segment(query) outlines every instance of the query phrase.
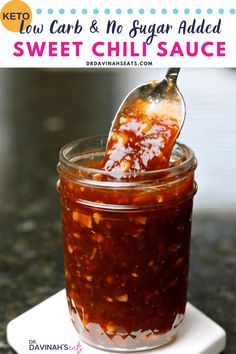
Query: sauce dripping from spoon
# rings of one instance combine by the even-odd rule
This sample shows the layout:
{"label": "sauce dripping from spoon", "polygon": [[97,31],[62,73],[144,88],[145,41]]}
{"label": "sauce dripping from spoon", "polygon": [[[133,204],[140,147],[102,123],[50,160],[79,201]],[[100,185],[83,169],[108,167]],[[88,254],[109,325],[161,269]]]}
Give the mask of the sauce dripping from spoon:
{"label": "sauce dripping from spoon", "polygon": [[183,98],[176,84],[179,68],[172,68],[167,71],[166,77],[161,81],[152,81],[136,88],[129,93],[122,103],[113,121],[108,138],[105,154],[102,167],[106,170],[116,172],[114,173],[149,171],[154,170],[163,169],[168,167],[172,149],[180,132],[185,116],[185,106]]}

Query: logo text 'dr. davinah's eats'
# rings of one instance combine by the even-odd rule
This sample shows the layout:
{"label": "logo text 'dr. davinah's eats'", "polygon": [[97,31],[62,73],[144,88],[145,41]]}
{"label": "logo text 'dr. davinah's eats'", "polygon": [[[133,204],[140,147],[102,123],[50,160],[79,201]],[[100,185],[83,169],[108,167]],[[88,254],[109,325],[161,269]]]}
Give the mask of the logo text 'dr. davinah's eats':
{"label": "logo text 'dr. davinah's eats'", "polygon": [[55,352],[67,352],[73,354],[81,354],[83,350],[83,348],[80,342],[78,340],[78,343],[74,345],[70,345],[65,343],[40,343],[35,340],[29,340],[28,349],[33,352],[31,353],[38,352],[46,352],[50,351]]}
{"label": "logo text 'dr. davinah's eats'", "polygon": [[20,32],[21,29],[23,29],[27,28],[30,24],[32,20],[32,12],[30,8],[27,4],[22,1],[18,0],[13,0],[11,1],[6,3],[2,8],[0,13],[2,25],[8,30],[12,32]]}

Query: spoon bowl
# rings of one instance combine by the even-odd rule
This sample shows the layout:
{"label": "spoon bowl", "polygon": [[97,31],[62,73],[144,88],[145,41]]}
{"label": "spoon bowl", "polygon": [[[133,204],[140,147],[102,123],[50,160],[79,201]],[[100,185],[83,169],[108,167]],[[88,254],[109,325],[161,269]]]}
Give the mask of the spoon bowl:
{"label": "spoon bowl", "polygon": [[185,107],[185,103],[182,95],[178,88],[177,84],[177,80],[180,68],[170,68],[167,72],[165,77],[162,81],[158,81],[154,80],[144,84],[140,85],[131,91],[125,98],[121,104],[116,114],[112,123],[108,138],[108,141],[117,125],[120,124],[119,121],[120,117],[126,113],[127,109],[135,105],[136,102],[140,102],[140,109],[142,110],[141,114],[150,115],[156,114],[160,117],[164,117],[172,115],[177,121],[179,128],[178,136],[184,123],[186,111]]}
{"label": "spoon bowl", "polygon": [[118,110],[112,123],[108,138],[105,155],[103,163],[103,167],[110,171],[122,172],[152,170],[160,169],[168,167],[171,152],[184,122],[185,116],[185,103],[176,83],[180,68],[172,68],[167,71],[165,78],[159,82],[155,80],[137,87],[127,95]]}

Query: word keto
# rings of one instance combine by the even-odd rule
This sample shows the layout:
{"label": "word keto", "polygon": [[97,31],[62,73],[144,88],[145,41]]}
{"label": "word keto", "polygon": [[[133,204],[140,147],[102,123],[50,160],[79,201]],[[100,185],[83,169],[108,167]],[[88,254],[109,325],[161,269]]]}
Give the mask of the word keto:
{"label": "word keto", "polygon": [[10,21],[9,20],[13,21],[18,20],[28,20],[30,18],[30,14],[27,12],[4,12],[2,15],[2,20],[6,20]]}
{"label": "word keto", "polygon": [[0,12],[0,19],[3,25],[8,31],[15,32],[19,32],[20,28],[24,29],[28,26],[29,26],[32,20],[32,12],[30,8],[27,4],[22,1],[16,0],[12,1],[10,1],[5,4],[2,8]]}
{"label": "word keto", "polygon": [[[156,43],[151,47],[144,42],[139,43],[133,42],[105,42],[99,41],[92,44],[90,48],[91,54],[97,57],[112,57],[116,58],[129,57],[146,57],[150,54],[160,57],[164,57],[168,56],[173,57],[195,57],[199,55],[206,57],[213,57],[211,56],[221,57],[225,56],[225,50],[226,42],[219,42],[207,41],[202,43],[195,41],[181,43],[177,41],[173,43],[162,41]],[[77,41],[69,42],[45,42],[47,41],[39,42],[21,42],[19,41],[14,43],[14,50],[13,55],[16,57],[22,57],[24,54],[34,58],[35,56],[42,57],[43,55],[51,57],[59,57],[57,56],[65,57],[74,56],[78,57],[82,55],[83,42],[75,42]]]}

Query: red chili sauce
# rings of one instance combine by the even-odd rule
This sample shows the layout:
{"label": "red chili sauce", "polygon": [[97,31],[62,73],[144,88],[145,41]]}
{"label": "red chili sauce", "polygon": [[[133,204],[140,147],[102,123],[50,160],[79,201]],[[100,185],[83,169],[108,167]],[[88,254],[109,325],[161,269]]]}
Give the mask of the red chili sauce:
{"label": "red chili sauce", "polygon": [[[112,347],[111,340],[121,347],[127,345],[127,336],[136,343],[144,346],[146,341],[155,341],[158,335],[172,331],[182,320],[186,303],[192,204],[192,198],[185,197],[193,190],[194,183],[192,174],[179,181],[161,186],[147,191],[140,188],[140,192],[126,189],[104,191],[102,187],[95,188],[88,185],[80,185],[61,176],[60,183],[62,190],[62,212],[63,216],[65,268],[67,295],[73,321],[81,336],[87,341],[101,346]],[[143,171],[168,167],[171,150],[176,138],[178,128],[174,119],[159,119],[155,116],[150,119],[141,116],[137,110],[121,116],[119,123],[108,142],[105,158],[101,165],[107,171],[116,170],[124,172]],[[111,205],[138,206],[132,210],[123,208],[116,210],[107,208]],[[97,203],[98,206],[83,205],[79,200],[87,200]],[[106,207],[100,209],[99,205]]]}

